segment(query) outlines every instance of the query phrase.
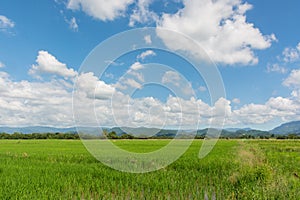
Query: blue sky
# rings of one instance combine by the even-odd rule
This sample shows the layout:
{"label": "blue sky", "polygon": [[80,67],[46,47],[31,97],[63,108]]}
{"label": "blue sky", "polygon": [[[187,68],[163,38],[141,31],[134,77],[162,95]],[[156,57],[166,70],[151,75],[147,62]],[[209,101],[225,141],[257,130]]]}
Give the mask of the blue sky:
{"label": "blue sky", "polygon": [[[92,104],[97,106],[90,112],[95,112],[97,124],[113,126],[117,125],[175,127],[180,123],[184,127],[194,127],[198,121],[200,127],[209,126],[212,117],[221,110],[226,119],[224,127],[250,127],[262,129],[270,129],[284,122],[300,119],[300,32],[298,19],[300,18],[300,1],[292,0],[288,2],[251,0],[247,1],[212,0],[196,1],[119,0],[106,3],[102,1],[63,0],[31,1],[2,0],[0,4],[0,92],[0,125],[5,126],[47,125],[52,126],[74,126],[72,103],[73,84],[80,80],[77,85],[84,98],[79,101],[86,105]],[[162,34],[158,36],[163,44],[169,48],[169,52],[153,49],[135,50],[122,56],[111,64],[101,78],[92,73],[81,71],[80,66],[92,50],[99,44],[112,36],[121,32],[149,26],[156,28],[166,28],[186,35],[198,43],[217,66],[223,80],[226,96],[221,95],[219,100],[211,102],[207,85],[191,68],[188,62],[172,53],[182,50],[191,54],[198,53],[187,43],[181,43],[181,38],[174,38]],[[169,66],[161,71],[161,86],[146,85],[147,76],[156,76],[155,72],[148,71],[147,63],[158,63]],[[178,89],[182,88],[181,107],[187,119],[176,120],[180,114],[176,111],[172,97],[177,96],[171,91],[172,85]],[[117,105],[114,112],[110,103],[112,94],[116,94],[114,101],[125,107],[127,97],[134,107],[129,113]],[[80,106],[75,112],[83,116],[88,109]],[[199,108],[199,112],[191,113],[193,105]],[[94,121],[88,118],[78,120],[84,123]],[[136,91],[130,98],[130,86]],[[112,116],[117,110],[120,116]],[[192,102],[191,97],[195,97],[197,102]],[[92,92],[96,98],[90,98]],[[195,93],[188,93],[190,88]],[[101,60],[106,63],[110,60]]]}

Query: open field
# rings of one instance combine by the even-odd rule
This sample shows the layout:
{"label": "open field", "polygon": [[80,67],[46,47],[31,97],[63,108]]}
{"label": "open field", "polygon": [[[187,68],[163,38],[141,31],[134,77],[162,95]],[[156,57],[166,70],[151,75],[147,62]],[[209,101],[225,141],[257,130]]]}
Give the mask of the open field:
{"label": "open field", "polygon": [[[220,199],[297,199],[300,195],[300,140],[219,140],[212,152],[202,160],[197,158],[202,141],[196,139],[187,152],[178,160],[169,166],[158,171],[144,174],[134,174],[119,172],[103,165],[90,155],[79,140],[0,140],[0,199],[202,199],[206,197]],[[154,150],[168,143],[168,140],[117,140],[116,143],[121,147],[131,151],[142,152]]]}

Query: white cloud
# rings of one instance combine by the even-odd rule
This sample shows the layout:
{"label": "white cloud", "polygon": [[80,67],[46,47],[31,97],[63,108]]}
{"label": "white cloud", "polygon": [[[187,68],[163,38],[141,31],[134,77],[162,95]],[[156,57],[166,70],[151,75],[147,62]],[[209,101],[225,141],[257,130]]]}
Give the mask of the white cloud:
{"label": "white cloud", "polygon": [[207,88],[204,86],[200,86],[199,89],[200,92],[203,92],[207,91]]}
{"label": "white cloud", "polygon": [[103,61],[108,65],[117,66],[121,66],[125,64],[122,62],[118,63],[120,62],[110,61],[112,60],[105,60],[107,61]]}
{"label": "white cloud", "polygon": [[300,89],[296,89],[292,91],[291,94],[292,98],[295,99],[300,105]]}
{"label": "white cloud", "polygon": [[121,77],[116,84],[114,84],[115,87],[121,90],[125,90],[129,88],[128,87],[132,88],[136,88],[140,89],[142,88],[142,84],[144,81],[144,76],[142,72],[138,72],[143,69],[144,69],[144,66],[139,62],[135,62],[135,63],[131,65],[124,75],[124,76]]}
{"label": "white cloud", "polygon": [[[207,127],[213,118],[222,120],[222,116],[226,115],[226,125],[247,125],[252,127],[261,124],[269,123],[273,120],[279,120],[286,121],[298,119],[300,114],[299,93],[295,91],[292,97],[288,98],[280,97],[270,98],[265,104],[247,104],[238,109],[233,109],[229,100],[221,98],[215,102],[211,106],[199,99],[192,98],[186,99],[178,97],[169,96],[165,103],[153,97],[149,97],[134,99],[118,91],[111,85],[107,84],[95,77],[93,73],[84,73],[79,75],[77,81],[77,87],[74,94],[79,100],[74,105],[75,111],[81,118],[75,122],[79,125],[96,125],[99,123],[104,126],[114,126],[116,121],[121,126],[175,127],[181,126],[187,128],[191,127],[195,128],[199,121],[202,127]],[[13,81],[7,73],[0,71],[0,125],[20,126],[35,125],[65,126],[74,126],[72,111],[72,93],[73,87],[66,81],[57,77],[49,81],[45,82]],[[139,85],[132,85],[139,88]]]}
{"label": "white cloud", "polygon": [[[287,47],[283,49],[282,55],[277,56],[277,59],[279,63],[272,64],[268,64],[267,67],[267,71],[268,73],[273,72],[284,74],[290,71],[288,67],[289,64],[293,63],[300,61],[300,41],[297,46],[295,48]],[[297,64],[299,63],[295,63]]]}
{"label": "white cloud", "polygon": [[5,66],[5,64],[4,63],[0,61],[0,68],[4,68]]}
{"label": "white cloud", "polygon": [[296,88],[300,88],[300,69],[294,69],[296,70],[292,70],[289,76],[283,81],[283,85],[290,87]]}
{"label": "white cloud", "polygon": [[235,98],[231,100],[233,101],[232,102],[235,104],[240,104],[240,99],[239,98]]}
{"label": "white cloud", "polygon": [[144,38],[145,43],[148,44],[152,44],[152,40],[150,35],[145,35]]}
{"label": "white cloud", "polygon": [[267,67],[267,71],[268,73],[275,72],[282,74],[284,74],[288,72],[288,70],[284,67],[281,66],[277,63],[273,64],[268,64]]}
{"label": "white cloud", "polygon": [[67,22],[69,25],[70,29],[76,32],[78,31],[78,25],[75,17],[73,17],[69,20],[67,20]]}
{"label": "white cloud", "polygon": [[131,70],[129,70],[128,73],[128,75],[131,75],[132,77],[137,79],[138,81],[143,82],[144,82],[144,77],[143,73],[141,73]]}
{"label": "white cloud", "polygon": [[109,85],[102,81],[97,78],[92,72],[87,72],[89,73],[83,73],[78,76],[76,81],[76,85],[78,88],[80,90],[84,92],[88,98],[95,99],[93,98],[100,99],[108,99],[112,96],[115,91],[115,89],[113,86]]}
{"label": "white cloud", "polygon": [[188,98],[194,95],[194,91],[191,84],[188,80],[186,80],[184,76],[175,71],[169,71],[165,72],[162,78],[161,82],[174,92],[176,93],[176,97],[177,96]]}
{"label": "white cloud", "polygon": [[5,16],[1,15],[0,16],[0,30],[3,29],[3,30],[7,29],[12,28],[15,26],[15,23],[10,19]]}
{"label": "white cloud", "polygon": [[133,88],[136,88],[141,89],[142,87],[142,85],[140,83],[133,79],[129,78],[122,80],[122,84],[124,84]]}
{"label": "white cloud", "polygon": [[109,1],[105,0],[69,0],[68,3],[67,8],[74,10],[80,10],[80,9],[89,15],[95,18],[103,21],[112,20],[123,15],[124,15],[125,12],[128,6],[134,2],[134,0],[119,0],[117,1],[113,0]]}
{"label": "white cloud", "polygon": [[138,54],[137,59],[139,59],[143,60],[147,57],[152,56],[156,56],[156,53],[152,50],[148,50],[144,52],[142,52],[139,56]]}
{"label": "white cloud", "polygon": [[297,46],[295,47],[297,48],[285,48],[282,54],[283,54],[284,57],[283,60],[288,63],[295,62],[300,60],[300,41]]}
{"label": "white cloud", "polygon": [[[158,28],[166,28],[171,30],[180,32],[189,36],[201,45],[212,59],[214,61],[227,64],[256,64],[259,60],[254,54],[254,49],[265,49],[271,46],[272,41],[276,40],[275,35],[263,35],[258,28],[254,28],[254,24],[246,22],[246,11],[252,8],[252,6],[239,0],[220,0],[216,1],[210,0],[187,0],[183,1],[184,7],[174,14],[163,14],[161,19],[158,22]],[[204,56],[199,54],[198,50],[182,39],[177,37],[173,37],[168,34],[163,34],[163,32],[158,29],[157,33],[168,47],[174,50],[183,50],[191,52],[201,58]]]}
{"label": "white cloud", "polygon": [[104,77],[111,79],[114,79],[114,74],[105,72],[104,75]]}
{"label": "white cloud", "polygon": [[180,74],[174,71],[167,71],[162,78],[162,83],[170,83],[176,85],[174,86],[179,86],[181,79]]}
{"label": "white cloud", "polygon": [[158,20],[158,18],[157,14],[152,11],[149,10],[149,7],[153,0],[138,0],[138,2],[136,6],[137,7],[133,9],[133,12],[130,17],[129,26],[131,27],[135,26],[136,23],[142,23],[142,24],[154,22]]}
{"label": "white cloud", "polygon": [[[192,86],[183,76],[175,71],[167,71],[162,77],[161,81],[171,88],[172,85],[180,89],[182,93],[187,92],[188,98],[184,98],[177,94],[177,97],[169,96],[165,102],[158,100],[153,97],[133,98],[128,95],[122,93],[116,85],[110,85],[101,80],[91,72],[79,74],[76,82],[77,86],[74,95],[79,99],[78,103],[74,105],[76,113],[81,116],[79,121],[75,121],[80,125],[96,125],[99,123],[104,126],[114,126],[116,121],[120,126],[176,127],[180,126],[188,128],[191,127],[195,128],[199,121],[202,127],[207,127],[213,121],[222,122],[222,116],[226,116],[226,125],[234,125],[236,126],[245,125],[253,127],[279,120],[283,121],[287,121],[300,119],[300,70],[293,70],[288,77],[284,80],[283,84],[293,89],[292,93],[290,97],[272,97],[267,102],[260,104],[249,103],[238,108],[232,107],[230,101],[224,98],[219,99],[210,105],[199,99],[192,97]],[[0,125],[16,125],[20,126],[35,125],[68,126],[74,126],[72,111],[72,95],[73,87],[71,83],[74,79],[70,81],[66,80],[59,76],[52,76],[50,80],[45,82],[31,81],[24,80],[18,81],[14,81],[6,72],[0,71]],[[128,77],[124,77],[119,83],[122,87],[142,88],[142,81],[139,77],[139,70],[143,68],[140,63],[135,63],[128,70]],[[52,56],[51,63],[55,63],[59,66],[67,69],[66,65],[61,63]],[[47,59],[37,59],[37,63],[49,63]],[[234,98],[231,102],[238,105],[241,100]],[[51,56],[44,52],[47,58]]]}
{"label": "white cloud", "polygon": [[294,101],[293,103],[293,100],[286,98],[281,97],[277,97],[275,98],[273,97],[269,99],[266,104],[267,106],[277,111],[277,114],[279,114],[279,112],[289,113],[293,113],[299,106],[300,105],[296,105]]}
{"label": "white cloud", "polygon": [[19,81],[12,81],[9,75],[1,71],[0,76],[1,99],[0,97],[0,124],[3,125],[19,126],[36,125],[68,126],[72,126],[73,124],[72,113],[72,95],[71,93],[72,89],[63,84],[63,80],[60,81],[56,80],[52,80],[49,82],[42,83],[38,82],[29,82],[25,80]]}
{"label": "white cloud", "polygon": [[143,69],[145,67],[139,62],[135,62],[132,66],[131,64],[130,70],[136,71],[139,70]]}
{"label": "white cloud", "polygon": [[266,123],[272,119],[275,116],[271,115],[271,109],[264,105],[256,104],[251,103],[251,104],[244,105],[243,107],[237,110],[234,110],[233,113],[234,118],[232,120],[234,123],[239,124],[261,124]]}
{"label": "white cloud", "polygon": [[[60,10],[60,14],[63,16],[64,20],[69,26],[69,27],[72,31],[77,32],[79,27],[77,23],[77,21],[75,17],[71,17],[70,19],[65,15],[63,10]],[[56,3],[58,3],[57,1]]]}
{"label": "white cloud", "polygon": [[222,98],[220,98],[215,102],[213,110],[214,117],[228,117],[230,116],[232,111],[231,108],[231,104],[230,106],[231,102],[230,101],[226,99],[221,97]]}
{"label": "white cloud", "polygon": [[39,51],[38,54],[36,61],[36,65],[32,65],[31,69],[29,70],[29,74],[36,76],[38,76],[44,74],[52,74],[64,77],[65,78],[75,77],[77,74],[78,73],[71,68],[67,68],[66,64],[60,62],[52,55],[47,52],[42,50],[43,51]]}
{"label": "white cloud", "polygon": [[272,121],[273,120],[280,120],[285,122],[288,121],[299,119],[300,109],[299,102],[290,98],[285,98],[280,96],[278,97],[273,97],[268,100],[265,104],[253,104],[253,103],[245,105],[241,108],[233,111],[231,121],[234,124],[256,125],[260,124],[264,124]]}

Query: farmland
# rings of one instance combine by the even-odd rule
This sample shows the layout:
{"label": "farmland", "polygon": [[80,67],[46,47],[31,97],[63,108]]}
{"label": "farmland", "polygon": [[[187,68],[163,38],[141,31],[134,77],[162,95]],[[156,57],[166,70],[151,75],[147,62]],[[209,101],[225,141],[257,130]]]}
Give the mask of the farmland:
{"label": "farmland", "polygon": [[[174,163],[158,171],[142,174],[135,174],[120,172],[103,165],[87,152],[80,140],[0,140],[0,199],[202,199],[206,198],[227,199],[297,199],[300,195],[300,140],[219,140],[212,152],[205,158],[199,159],[198,154],[203,140],[195,140],[186,153]],[[137,152],[150,152],[167,144],[170,140],[115,140],[116,145],[127,150]]]}

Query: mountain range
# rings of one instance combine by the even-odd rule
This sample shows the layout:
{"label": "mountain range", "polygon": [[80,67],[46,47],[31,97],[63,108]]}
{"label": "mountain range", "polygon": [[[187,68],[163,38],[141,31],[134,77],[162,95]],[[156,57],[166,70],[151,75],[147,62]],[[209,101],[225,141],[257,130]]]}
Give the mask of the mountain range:
{"label": "mountain range", "polygon": [[[273,134],[276,135],[300,134],[300,121],[293,121],[291,122],[285,123],[271,130],[267,131],[256,130],[249,128],[232,128],[222,129],[222,136],[226,137],[228,135],[252,135],[256,136]],[[105,128],[101,128],[108,132],[114,132],[118,135],[129,133],[136,136],[146,136],[153,135],[153,132],[157,136],[175,136],[178,130],[166,129],[149,128],[143,127],[136,128],[122,127]],[[2,126],[4,127],[0,127],[0,133],[7,133],[11,134],[17,132],[26,134],[35,133],[76,133],[77,131],[76,127],[62,128],[42,126],[15,127],[6,127]],[[79,128],[82,132],[86,132],[89,134],[93,133],[97,134],[97,127],[81,127]],[[183,130],[178,134],[183,135],[192,135],[196,133],[188,130]],[[197,130],[197,136],[201,136],[207,133],[208,129],[203,129]],[[210,129],[213,130],[218,130],[216,129]]]}
{"label": "mountain range", "polygon": [[300,134],[300,121],[293,121],[291,122],[285,123],[269,131],[272,133],[275,134],[292,134],[290,133],[296,134]]}

